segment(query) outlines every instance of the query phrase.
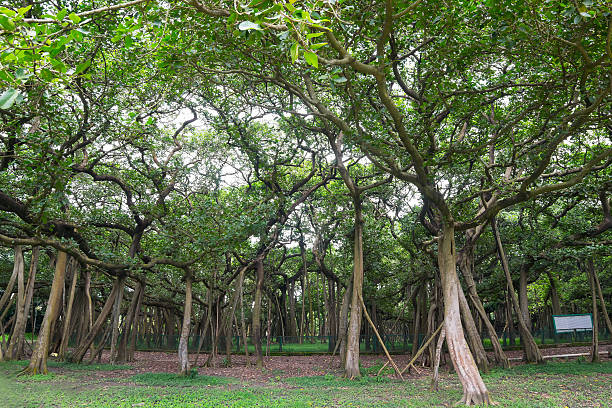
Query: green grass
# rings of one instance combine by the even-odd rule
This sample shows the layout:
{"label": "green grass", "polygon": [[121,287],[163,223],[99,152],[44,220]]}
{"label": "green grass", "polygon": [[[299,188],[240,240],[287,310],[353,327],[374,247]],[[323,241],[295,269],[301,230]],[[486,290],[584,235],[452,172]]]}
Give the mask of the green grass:
{"label": "green grass", "polygon": [[[143,373],[119,380],[111,370],[107,376],[81,376],[78,368],[67,365],[61,366],[61,374],[55,373],[60,366],[50,367],[51,375],[30,377],[15,377],[13,368],[24,362],[12,363],[0,363],[0,407],[129,407],[177,408],[182,407],[286,407],[290,408],[323,407],[424,407],[449,406],[461,398],[461,387],[455,374],[442,373],[439,392],[429,392],[429,378],[410,379],[403,381],[386,377],[379,379],[370,375],[354,382],[331,374],[322,376],[285,378],[278,376],[272,381],[252,383],[215,376],[200,376],[185,378],[172,374],[159,374]],[[612,407],[612,362],[593,364],[582,362],[555,362],[542,365],[523,365],[508,370],[496,369],[483,376],[493,398],[502,407],[524,408],[529,407]],[[382,363],[363,370],[367,374],[375,373]]]}
{"label": "green grass", "polygon": [[234,383],[236,382],[234,379],[226,377],[208,376],[185,377],[170,373],[143,373],[127,378],[127,381],[153,386],[216,386]]}
{"label": "green grass", "polygon": [[[47,364],[49,369],[58,368],[74,371],[104,371],[125,370],[133,368],[128,365],[93,364],[81,364],[65,362],[49,361]],[[28,365],[29,361],[27,360],[21,360],[19,361],[8,361],[0,362],[0,370],[13,371],[19,371]]]}

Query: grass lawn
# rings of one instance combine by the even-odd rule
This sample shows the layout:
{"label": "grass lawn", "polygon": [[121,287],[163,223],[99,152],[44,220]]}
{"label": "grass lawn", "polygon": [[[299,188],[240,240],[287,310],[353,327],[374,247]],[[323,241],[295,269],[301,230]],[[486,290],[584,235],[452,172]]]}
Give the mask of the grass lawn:
{"label": "grass lawn", "polygon": [[[443,374],[438,392],[429,392],[429,378],[409,379],[403,382],[385,377],[379,378],[368,376],[356,381],[350,381],[331,375],[313,377],[275,378],[267,382],[250,383],[224,377],[198,376],[191,379],[178,377],[172,374],[140,374],[116,375],[129,367],[115,367],[106,365],[78,366],[54,363],[50,367],[51,374],[28,377],[16,377],[15,373],[25,362],[0,362],[0,407],[5,408],[38,407],[240,407],[408,407],[450,406],[461,398],[461,388],[455,375]],[[506,370],[494,370],[483,377],[494,399],[502,407],[612,407],[612,362],[593,364],[582,362],[554,362],[541,366],[525,365]],[[371,367],[366,373],[376,372]]]}

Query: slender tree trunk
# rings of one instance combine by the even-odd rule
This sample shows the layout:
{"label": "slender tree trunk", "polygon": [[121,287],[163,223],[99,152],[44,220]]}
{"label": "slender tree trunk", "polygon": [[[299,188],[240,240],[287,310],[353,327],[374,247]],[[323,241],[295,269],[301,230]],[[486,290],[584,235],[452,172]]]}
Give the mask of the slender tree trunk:
{"label": "slender tree trunk", "polygon": [[526,325],[530,331],[532,327],[532,324],[528,306],[527,285],[527,276],[529,269],[524,265],[522,265],[520,270],[519,289],[519,302],[522,315]]}
{"label": "slender tree trunk", "polygon": [[612,323],[608,314],[608,313],[602,291],[597,272],[593,267],[593,275],[594,281],[597,291],[605,322],[609,333],[612,335]]}
{"label": "slender tree trunk", "polygon": [[121,311],[121,304],[123,299],[123,295],[126,278],[124,275],[120,279],[120,286],[115,299],[111,321],[112,328],[111,337],[110,360],[110,364],[117,364],[117,349],[119,333],[119,322]]}
{"label": "slender tree trunk", "polygon": [[352,296],[353,282],[354,280],[352,275],[348,284],[344,294],[340,310],[338,335],[339,337],[338,341],[339,347],[339,354],[341,358],[341,366],[345,368],[346,362],[346,356],[348,328],[349,306]]}
{"label": "slender tree trunk", "polygon": [[288,286],[289,310],[288,336],[292,337],[297,337],[297,325],[295,305],[295,283],[291,282]]}
{"label": "slender tree trunk", "polygon": [[488,391],[481,377],[476,364],[465,339],[461,322],[458,288],[459,283],[456,271],[456,257],[453,221],[445,221],[442,235],[439,240],[438,247],[438,262],[442,283],[444,302],[444,324],[450,357],[456,372],[463,387],[463,397],[460,402],[467,405],[476,404],[490,404],[491,402]]}
{"label": "slender tree trunk", "polygon": [[335,286],[334,282],[330,279],[328,279],[328,308],[326,308],[328,315],[328,323],[330,339],[330,348],[335,347],[335,343],[337,339],[337,333],[336,310],[336,305]]}
{"label": "slender tree trunk", "polygon": [[231,356],[232,352],[231,349],[232,343],[231,339],[232,329],[232,323],[235,318],[235,313],[240,297],[240,292],[244,278],[244,274],[246,270],[246,267],[241,267],[239,274],[237,279],[236,286],[233,296],[232,295],[231,307],[228,307],[227,315],[225,321],[224,327],[224,331],[226,339],[226,366],[229,367],[231,366]]}
{"label": "slender tree trunk", "polygon": [[456,291],[458,291],[460,308],[468,338],[471,350],[475,357],[476,362],[481,371],[486,373],[489,370],[487,356],[479,334],[474,321],[466,298],[460,284]]}
{"label": "slender tree trunk", "polygon": [[[24,354],[23,348],[25,343],[25,333],[28,314],[33,297],[35,280],[37,269],[40,250],[40,247],[34,246],[32,249],[32,254],[30,264],[28,280],[25,290],[25,301],[22,308],[18,308],[18,312],[13,331],[8,348],[8,358],[12,360],[19,360],[23,358]],[[32,333],[34,333],[34,322],[32,325]]]}
{"label": "slender tree trunk", "polygon": [[587,261],[587,272],[589,283],[591,288],[592,306],[592,318],[593,322],[592,339],[591,362],[599,362],[599,354],[598,331],[598,319],[597,296],[596,284],[594,275],[595,275],[593,260],[591,257]]}
{"label": "slender tree trunk", "polygon": [[345,377],[351,379],[360,377],[359,362],[359,352],[361,324],[361,318],[362,312],[360,298],[362,291],[364,275],[363,262],[363,219],[360,200],[358,197],[353,200],[355,213],[354,238],[354,253],[353,282],[350,317],[348,330],[346,350]]}
{"label": "slender tree trunk", "polygon": [[58,359],[62,361],[65,359],[65,355],[68,345],[69,339],[71,332],[72,313],[75,295],[77,279],[78,277],[78,264],[75,259],[71,259],[68,264],[70,270],[72,274],[72,279],[69,298],[67,307],[66,311],[64,315],[64,321],[62,333],[62,337],[58,355]]}
{"label": "slender tree trunk", "polygon": [[[517,315],[519,326],[519,331],[523,340],[522,347],[524,351],[524,356],[526,361],[531,362],[543,363],[544,361],[541,353],[532,335],[523,318],[518,299],[515,291],[506,256],[504,251],[499,232],[497,227],[495,217],[491,221],[491,225],[495,238],[499,256],[505,275],[508,287],[509,294],[512,305]],[[510,324],[512,320],[510,319]]]}
{"label": "slender tree trunk", "polygon": [[[27,309],[25,308],[26,296],[26,291],[24,281],[24,269],[25,269],[22,249],[20,245],[14,247],[14,264],[13,271],[16,271],[18,287],[14,323],[12,334],[19,330],[18,326],[25,326],[25,321],[27,314]],[[21,345],[24,339],[19,339],[13,334],[11,337],[7,350],[8,359],[14,359],[13,354],[14,354],[13,350],[19,342]]]}
{"label": "slender tree trunk", "polygon": [[469,296],[481,319],[484,323],[493,348],[496,364],[503,366],[505,368],[509,368],[509,361],[500,344],[495,328],[486,312],[478,294],[476,290],[476,285],[472,273],[473,248],[464,249],[464,252],[460,255],[459,265],[467,285]]}
{"label": "slender tree trunk", "polygon": [[438,391],[439,368],[441,356],[442,348],[445,337],[445,331],[444,326],[440,332],[436,347],[435,356],[433,366],[433,371],[434,371],[430,388],[431,391]]}
{"label": "slender tree trunk", "polygon": [[183,319],[178,350],[179,368],[180,375],[187,376],[190,369],[188,355],[188,341],[191,321],[192,301],[192,282],[193,278],[190,272],[188,272],[185,278],[185,283],[186,287],[185,292],[185,299]]}
{"label": "slender tree trunk", "polygon": [[562,313],[560,305],[560,300],[557,288],[556,279],[552,275],[549,270],[545,270],[549,279],[550,285],[550,293],[552,305],[552,309],[553,315],[559,315]]}
{"label": "slender tree trunk", "polygon": [[71,361],[80,363],[88,350],[92,345],[96,337],[105,323],[107,318],[110,313],[116,298],[120,289],[122,290],[123,286],[121,282],[121,278],[116,278],[113,283],[113,287],[101,311],[91,329],[80,345],[76,349],[71,357]]}
{"label": "slender tree trunk", "polygon": [[51,328],[58,314],[64,283],[67,257],[66,253],[59,251],[57,258],[54,276],[47,306],[41,329],[40,330],[35,348],[31,357],[29,365],[22,372],[22,374],[36,374],[40,373],[45,374],[48,372],[47,365],[47,361],[51,332]]}
{"label": "slender tree trunk", "polygon": [[248,341],[246,329],[245,319],[244,312],[243,295],[243,291],[244,275],[240,282],[239,288],[239,292],[240,300],[239,298],[240,306],[240,310],[241,330],[242,338],[245,354],[246,366],[250,368],[250,363],[248,347]]}
{"label": "slender tree trunk", "polygon": [[256,368],[263,368],[263,353],[261,341],[261,313],[262,297],[264,276],[263,259],[258,259],[256,263],[256,283],[253,309],[252,314],[253,341],[255,345],[256,355]]}
{"label": "slender tree trunk", "polygon": [[140,324],[140,328],[144,325],[140,318],[141,312],[142,301],[144,297],[144,293],[146,285],[143,281],[140,289],[138,299],[132,321],[133,319],[134,324],[130,334],[130,339],[127,354],[127,361],[134,361],[134,357],[136,345],[136,339],[137,335],[136,324]]}
{"label": "slender tree trunk", "polygon": [[[19,273],[19,270],[23,270],[23,258],[21,248],[20,246],[15,246],[15,258],[12,273],[7,286],[2,297],[0,299],[0,314],[2,314],[6,304],[11,297],[15,282]],[[18,251],[20,255],[20,261],[18,261],[17,256]],[[16,249],[19,248],[19,250]]]}
{"label": "slender tree trunk", "polygon": [[126,362],[128,359],[128,352],[127,347],[130,340],[132,332],[135,331],[135,324],[139,309],[139,304],[141,297],[141,292],[143,289],[143,284],[139,281],[138,281],[133,292],[129,308],[124,318],[122,334],[121,335],[121,339],[118,346],[116,362],[120,364]]}
{"label": "slender tree trunk", "polygon": [[[419,348],[419,338],[420,326],[422,310],[421,310],[423,301],[422,303],[421,299],[417,296],[414,302],[415,309],[413,323],[413,333],[412,356],[415,355]],[[422,291],[421,296],[424,296],[425,290],[425,285],[423,285],[418,289],[421,293]]]}

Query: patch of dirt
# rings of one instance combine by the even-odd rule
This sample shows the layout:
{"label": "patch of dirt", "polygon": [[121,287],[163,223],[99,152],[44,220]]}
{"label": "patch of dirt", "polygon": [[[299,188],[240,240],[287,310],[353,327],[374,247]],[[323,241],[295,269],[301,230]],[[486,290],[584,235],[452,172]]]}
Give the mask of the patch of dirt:
{"label": "patch of dirt", "polygon": [[[295,377],[319,376],[328,374],[341,375],[340,360],[338,356],[321,355],[299,356],[274,356],[264,357],[265,368],[261,370],[254,367],[255,357],[250,355],[251,367],[246,367],[246,359],[244,355],[232,355],[232,367],[223,367],[224,355],[219,355],[216,360],[216,366],[210,367],[202,366],[209,355],[201,354],[198,360],[198,374],[204,375],[232,377],[244,381],[263,384],[273,380]],[[142,373],[176,373],[179,367],[177,353],[161,352],[135,352],[135,361],[127,364],[133,367],[129,369],[106,371],[85,371],[81,374],[89,380],[100,381],[125,378]],[[578,346],[576,347],[558,347],[541,349],[543,355],[551,355],[585,353],[589,352],[590,346]],[[388,359],[383,355],[360,355],[361,367],[367,369],[374,366],[380,367]],[[414,378],[431,375],[430,367],[422,367],[417,361],[416,370],[404,373],[404,378]],[[409,354],[392,356],[396,364],[402,369],[407,365],[411,358]],[[521,350],[506,351],[508,357],[520,358],[522,354]],[[105,351],[102,357],[102,363],[109,363],[109,352]],[[601,361],[611,361],[607,353],[600,355]],[[602,344],[599,351],[606,351],[612,346]],[[189,358],[192,363],[195,359],[195,354],[190,354]],[[59,373],[71,370],[57,369],[52,370]],[[514,366],[523,362],[513,362]],[[376,374],[376,370],[371,370],[371,374]]]}

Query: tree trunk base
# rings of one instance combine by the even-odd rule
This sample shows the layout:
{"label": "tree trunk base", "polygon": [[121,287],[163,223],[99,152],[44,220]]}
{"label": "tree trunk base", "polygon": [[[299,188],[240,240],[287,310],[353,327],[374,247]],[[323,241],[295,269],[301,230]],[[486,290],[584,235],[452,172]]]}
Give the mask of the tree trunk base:
{"label": "tree trunk base", "polygon": [[482,393],[475,393],[464,391],[464,394],[461,400],[454,405],[457,406],[463,405],[470,406],[475,405],[492,406],[497,405],[497,403],[492,400],[488,392]]}

